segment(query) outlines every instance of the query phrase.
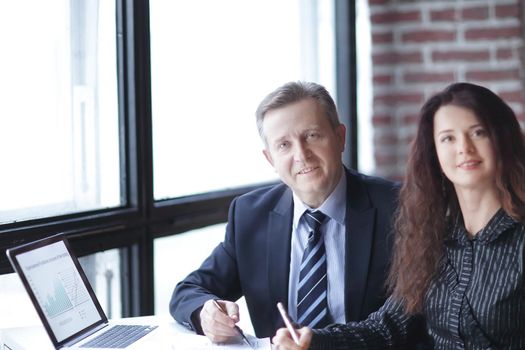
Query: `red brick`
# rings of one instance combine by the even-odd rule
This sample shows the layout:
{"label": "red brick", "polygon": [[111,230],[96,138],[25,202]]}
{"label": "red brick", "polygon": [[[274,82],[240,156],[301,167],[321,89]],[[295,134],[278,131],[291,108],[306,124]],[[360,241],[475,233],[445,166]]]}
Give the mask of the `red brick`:
{"label": "red brick", "polygon": [[389,0],[368,0],[368,2],[370,6],[377,5],[385,5],[389,3],[391,1]]}
{"label": "red brick", "polygon": [[373,64],[377,65],[386,64],[411,63],[422,63],[423,61],[422,53],[418,51],[416,52],[408,52],[402,53],[398,52],[394,52],[385,52],[374,54],[372,58]]}
{"label": "red brick", "polygon": [[404,125],[416,125],[419,119],[419,115],[417,114],[407,114],[409,115],[404,115],[401,120]]}
{"label": "red brick", "polygon": [[372,40],[373,44],[388,44],[393,42],[393,33],[391,32],[385,32],[381,33],[375,32],[376,33],[372,33]]}
{"label": "red brick", "polygon": [[388,24],[408,22],[413,22],[421,20],[421,15],[419,10],[414,11],[400,12],[396,11],[380,13],[373,14],[371,17],[371,22],[374,26],[374,24]]}
{"label": "red brick", "polygon": [[404,80],[410,83],[433,82],[451,82],[455,80],[455,76],[454,72],[408,72],[404,74]]}
{"label": "red brick", "polygon": [[504,100],[508,103],[513,103],[511,102],[519,103],[523,103],[525,100],[523,92],[521,91],[513,90],[515,91],[508,91],[500,92],[498,95]]}
{"label": "red brick", "polygon": [[504,48],[500,49],[499,48],[496,52],[496,56],[498,60],[506,60],[511,59],[514,57],[512,49]]}
{"label": "red brick", "polygon": [[470,29],[465,32],[465,38],[468,40],[487,40],[504,39],[508,39],[513,37],[517,38],[521,38],[519,26],[507,26],[509,27],[493,28],[485,28],[487,27],[480,28]]}
{"label": "red brick", "polygon": [[462,19],[465,20],[484,20],[488,18],[489,10],[487,6],[482,6],[484,7],[478,7],[466,8],[462,9]]}
{"label": "red brick", "polygon": [[377,146],[396,146],[398,142],[398,138],[397,138],[396,134],[393,133],[380,135],[380,136],[376,133],[374,136],[374,144]]}
{"label": "red brick", "polygon": [[502,70],[504,69],[494,70],[487,69],[485,70],[468,70],[466,73],[466,79],[468,80],[491,81],[495,81],[514,80],[519,78],[519,69],[512,69]]}
{"label": "red brick", "polygon": [[376,150],[375,155],[375,159],[376,165],[386,169],[395,165],[397,161],[397,157],[395,155],[389,154],[382,154]]}
{"label": "red brick", "polygon": [[455,9],[449,8],[451,9],[438,10],[434,10],[430,12],[430,15],[431,21],[437,22],[438,21],[455,21],[458,19],[457,12]]}
{"label": "red brick", "polygon": [[389,125],[391,124],[393,119],[391,115],[374,115],[372,118],[372,124],[375,128],[375,126]]}
{"label": "red brick", "polygon": [[405,32],[402,36],[402,41],[405,42],[447,42],[456,40],[456,31],[444,30],[418,30],[416,31]]}
{"label": "red brick", "polygon": [[387,85],[393,82],[393,75],[391,74],[374,74],[373,79],[373,84],[376,85]]}
{"label": "red brick", "polygon": [[415,134],[410,134],[405,136],[399,140],[401,144],[407,145],[407,146],[411,144],[411,143],[414,139],[415,138]]}
{"label": "red brick", "polygon": [[495,8],[495,14],[497,18],[513,17],[518,18],[520,13],[518,4],[509,4],[507,5],[496,5]]}
{"label": "red brick", "polygon": [[377,95],[374,96],[374,103],[381,103],[389,105],[394,104],[403,104],[407,103],[420,104],[423,100],[423,94],[415,92],[414,93],[410,93],[392,92],[392,93]]}
{"label": "red brick", "polygon": [[449,50],[445,51],[436,51],[432,52],[432,59],[434,62],[455,61],[466,61],[470,62],[475,61],[485,61],[489,60],[490,56],[489,50],[478,50],[474,51],[460,50]]}
{"label": "red brick", "polygon": [[[516,49],[516,53],[517,57],[521,58],[523,62],[523,59],[525,59],[525,48],[522,44],[521,47]],[[522,64],[522,67],[525,66],[525,64]]]}

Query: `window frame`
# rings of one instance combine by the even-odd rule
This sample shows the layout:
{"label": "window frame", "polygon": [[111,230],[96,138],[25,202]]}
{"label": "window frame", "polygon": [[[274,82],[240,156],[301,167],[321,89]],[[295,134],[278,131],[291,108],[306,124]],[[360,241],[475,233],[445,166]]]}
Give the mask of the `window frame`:
{"label": "window frame", "polygon": [[[259,184],[160,201],[155,201],[153,195],[153,166],[149,29],[149,2],[145,0],[116,0],[118,96],[120,139],[121,194],[125,205],[117,208],[90,211],[11,223],[0,225],[0,275],[13,272],[4,251],[14,246],[62,232],[67,235],[76,254],[83,256],[110,249],[120,248],[121,276],[126,276],[122,282],[122,317],[128,317],[154,314],[154,294],[153,245],[154,239],[212,225],[226,221],[230,202],[237,196],[270,183]],[[335,0],[337,94],[338,106],[342,120],[347,126],[346,152],[343,157],[346,165],[355,169],[357,162],[357,136],[355,50],[355,9],[346,3]]]}

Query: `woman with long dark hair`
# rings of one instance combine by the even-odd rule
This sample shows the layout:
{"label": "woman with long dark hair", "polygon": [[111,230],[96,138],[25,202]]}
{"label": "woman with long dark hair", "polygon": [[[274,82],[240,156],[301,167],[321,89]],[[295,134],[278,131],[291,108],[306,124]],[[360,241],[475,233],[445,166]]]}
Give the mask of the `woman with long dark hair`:
{"label": "woman with long dark hair", "polygon": [[523,134],[513,111],[502,99],[486,88],[468,83],[455,83],[430,98],[422,108],[417,132],[410,151],[406,176],[400,195],[393,260],[388,281],[391,296],[380,310],[370,315],[366,321],[330,326],[322,330],[299,329],[299,345],[295,344],[286,329],[280,329],[273,340],[278,349],[379,349],[392,348],[405,349],[418,342],[422,332],[431,348],[442,349],[525,349],[525,148]]}

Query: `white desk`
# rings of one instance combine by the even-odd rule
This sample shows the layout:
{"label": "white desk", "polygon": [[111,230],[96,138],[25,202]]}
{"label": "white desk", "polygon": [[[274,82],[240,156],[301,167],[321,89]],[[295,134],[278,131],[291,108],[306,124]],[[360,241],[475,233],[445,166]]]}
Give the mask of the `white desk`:
{"label": "white desk", "polygon": [[[133,345],[128,349],[182,350],[215,349],[248,349],[247,345],[237,344],[233,344],[228,346],[222,345],[213,345],[206,337],[196,335],[177,323],[169,317],[165,317],[147,316],[148,317],[127,318],[116,321],[122,324],[141,324],[158,325],[159,327],[145,338],[140,344]],[[45,331],[42,326],[29,327],[11,328],[0,330],[0,338],[3,350],[55,350]],[[257,339],[249,335],[250,339],[256,341],[259,349],[271,350],[269,338],[256,340]]]}

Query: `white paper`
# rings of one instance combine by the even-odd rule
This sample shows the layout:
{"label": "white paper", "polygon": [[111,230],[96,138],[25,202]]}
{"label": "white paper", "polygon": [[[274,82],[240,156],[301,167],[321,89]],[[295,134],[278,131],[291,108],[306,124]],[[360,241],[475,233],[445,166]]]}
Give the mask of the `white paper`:
{"label": "white paper", "polygon": [[[210,349],[225,350],[239,350],[244,349],[248,350],[252,348],[240,339],[237,343],[221,344],[217,344],[213,343],[205,336],[193,334],[178,334],[172,345],[172,350],[199,350],[203,349],[206,350]],[[250,335],[246,335],[252,345],[258,350],[271,350],[271,345],[270,338],[264,338],[260,339]]]}

